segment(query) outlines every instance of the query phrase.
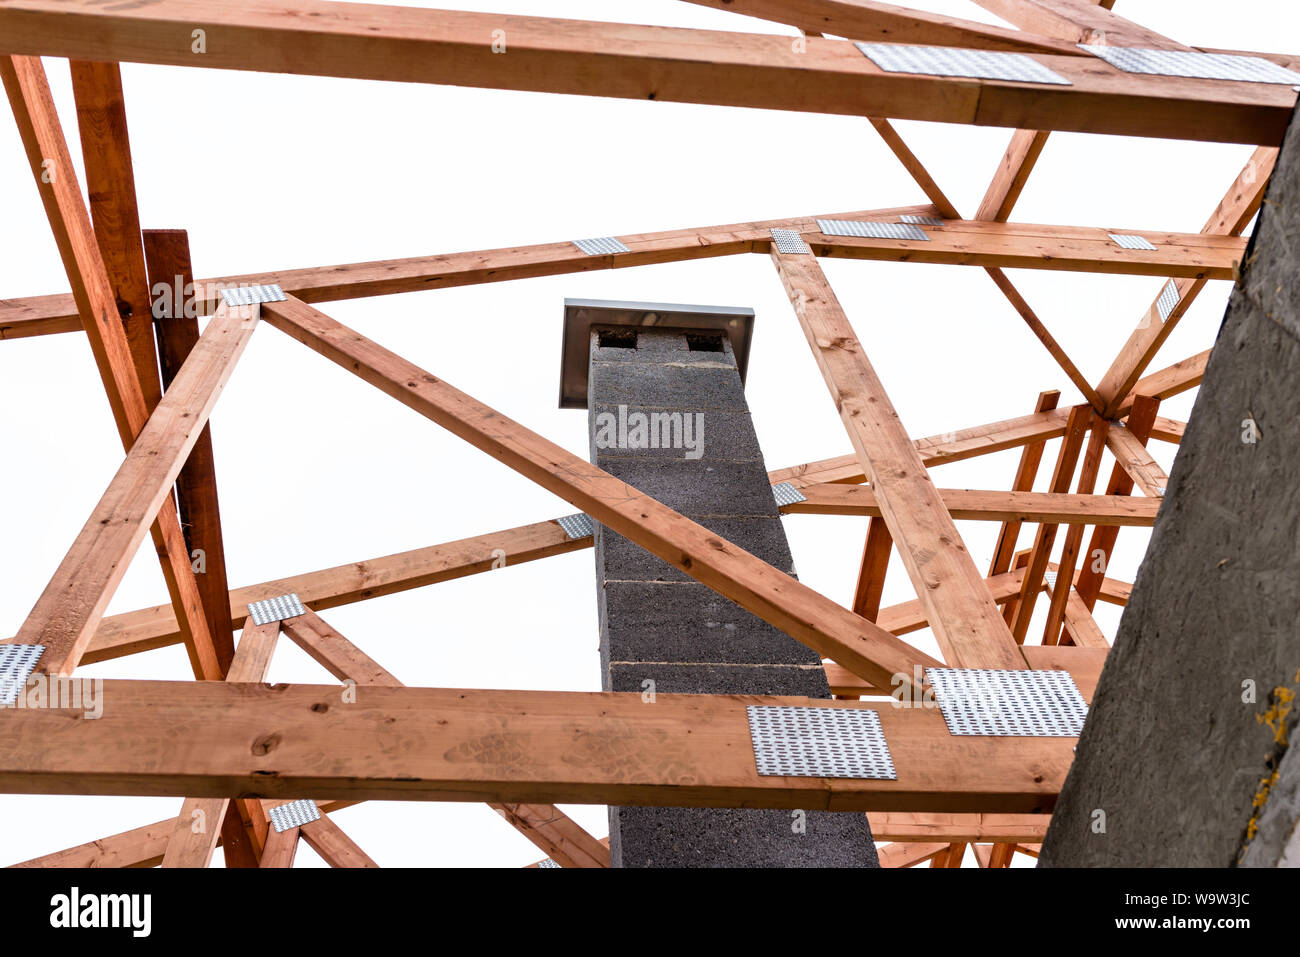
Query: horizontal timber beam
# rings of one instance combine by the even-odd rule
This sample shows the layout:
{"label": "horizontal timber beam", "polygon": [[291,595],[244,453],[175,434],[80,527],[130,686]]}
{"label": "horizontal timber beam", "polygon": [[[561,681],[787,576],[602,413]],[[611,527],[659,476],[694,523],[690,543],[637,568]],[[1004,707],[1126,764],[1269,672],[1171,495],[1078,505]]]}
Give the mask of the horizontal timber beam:
{"label": "horizontal timber beam", "polygon": [[877,840],[904,843],[923,842],[940,840],[951,841],[1042,842],[1051,819],[1049,815],[1033,814],[936,814],[893,812],[870,812],[868,816],[873,837]]}
{"label": "horizontal timber beam", "polygon": [[[630,249],[627,254],[590,256],[567,240],[544,244],[225,276],[196,280],[191,311],[206,314],[217,301],[220,287],[274,284],[305,302],[319,303],[616,268],[623,268],[766,251],[771,242],[770,228],[814,229],[818,218],[845,218],[893,222],[903,215],[937,215],[933,205],[919,205],[625,235],[617,237]],[[0,340],[77,331],[82,328],[75,301],[69,293],[0,301]]]}
{"label": "horizontal timber beam", "polygon": [[[941,499],[953,519],[1064,524],[1068,525],[1153,526],[1159,502],[1130,496],[1088,495],[1065,493],[938,489]],[[801,489],[807,501],[781,506],[781,512],[793,514],[854,515],[880,517],[881,509],[875,489],[867,486],[843,484],[824,484]]]}
{"label": "horizontal timber beam", "polygon": [[[1052,809],[1072,759],[1073,738],[953,737],[938,710],[750,696],[660,695],[648,706],[639,694],[483,691],[450,689],[359,687],[355,704],[339,706],[340,686],[234,684],[227,682],[152,682],[108,679],[101,690],[106,707],[98,720],[69,720],[69,713],[48,709],[0,710],[0,792],[219,797],[233,793],[269,799],[302,798],[321,793],[352,799],[621,804],[658,806],[794,808],[849,811],[1042,812]],[[760,776],[756,768],[745,706],[751,705],[843,707],[877,711],[898,774],[897,781]],[[272,742],[266,748],[249,748],[249,742]]]}
{"label": "horizontal timber beam", "polygon": [[[1110,241],[1106,231],[1094,228],[947,220],[942,227],[926,226],[929,242],[818,236],[817,219],[897,222],[902,215],[936,215],[934,205],[918,205],[619,236],[630,252],[592,256],[581,251],[571,241],[368,262],[234,275],[201,280],[195,282],[195,310],[205,315],[217,300],[221,286],[275,284],[304,302],[318,303],[615,268],[622,268],[770,251],[772,228],[793,229],[807,235],[823,256],[874,260],[1204,278],[1230,279],[1245,249],[1245,240],[1197,233],[1122,232],[1145,237],[1158,248],[1153,252],[1123,249]],[[0,340],[76,331],[81,328],[73,296],[57,294],[0,301]]]}
{"label": "horizontal timber beam", "polygon": [[[0,6],[0,52],[199,67],[413,82],[969,124],[1272,145],[1281,143],[1295,99],[1287,86],[1126,74],[1093,57],[1040,55],[1035,57],[1072,85],[1038,84],[883,72],[847,41],[810,37],[795,46],[788,37],[312,0],[212,3],[195,0],[165,0],[107,8],[98,0],[10,0]],[[205,30],[204,53],[194,53],[194,30]]]}
{"label": "horizontal timber beam", "polygon": [[1170,277],[1189,279],[1232,280],[1247,248],[1245,238],[1195,233],[1176,234],[1119,230],[1115,232],[1144,237],[1157,248],[1149,251],[1124,249],[1111,239],[1107,230],[1082,227],[1041,226],[1012,223],[948,220],[941,226],[924,226],[928,240],[883,239],[826,235],[814,229],[803,234],[816,255],[821,257],[971,266]]}

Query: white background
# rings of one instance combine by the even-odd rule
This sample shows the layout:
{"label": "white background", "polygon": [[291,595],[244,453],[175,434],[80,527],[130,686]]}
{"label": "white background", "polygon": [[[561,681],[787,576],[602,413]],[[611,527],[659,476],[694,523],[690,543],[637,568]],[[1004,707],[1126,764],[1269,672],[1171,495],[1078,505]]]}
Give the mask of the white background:
{"label": "white background", "polygon": [[[926,200],[864,119],[663,103],[132,65],[122,67],[143,226],[188,229],[197,276],[212,276],[920,203]],[[231,586],[239,586],[569,514],[571,507],[266,325],[254,337],[212,419]],[[852,451],[767,256],[740,256],[328,304],[326,312],[585,458],[586,413],[556,408],[563,297],[750,305],[758,311],[747,395],[770,469]],[[1040,390],[1060,388],[1063,407],[1083,400],[981,269],[830,260],[823,265],[911,435],[920,437],[1029,413]],[[593,554],[584,551],[328,611],[329,622],[409,685],[479,688],[599,690]],[[85,337],[73,334],[0,342],[0,634],[16,632],[121,461],[122,452]],[[1054,133],[1013,217],[1023,222],[1198,231],[1250,154],[1249,147]],[[337,821],[382,865],[522,866],[541,855],[483,804],[372,803],[338,812]],[[1096,383],[1163,284],[1159,279],[1024,271],[1012,278],[1091,382]],[[11,863],[176,815],[179,799],[0,796],[0,864]],[[1120,0],[1117,12],[1190,45],[1297,53],[1300,9],[1284,0]],[[68,288],[14,125],[0,118],[0,297],[38,296]],[[898,128],[963,214],[973,214],[1004,150],[1010,131],[900,121]],[[681,2],[460,2],[465,9],[793,35],[787,28]],[[838,601],[850,602],[867,521],[795,515],[784,520],[802,580]],[[1152,370],[1209,347],[1230,287],[1214,282],[1182,321]],[[935,470],[942,487],[1009,488],[1019,452],[1010,451]],[[186,656],[179,646],[83,669],[84,675],[188,679]],[[114,596],[110,614],[167,601],[157,561],[146,546]],[[332,679],[287,640],[280,641],[269,681],[323,683]],[[81,161],[66,61],[45,62],[74,157]],[[1148,533],[1124,529],[1110,574],[1132,581]],[[960,529],[980,568],[987,567],[998,524],[963,522]],[[911,6],[998,23],[971,2],[932,0]],[[886,581],[886,605],[915,595],[897,558]],[[608,833],[604,807],[565,808],[598,837]],[[1193,401],[1190,393],[1164,403],[1162,414],[1185,419]],[[1120,610],[1102,603],[1097,618],[1112,636]],[[1168,469],[1175,447],[1154,442],[1153,454]],[[1050,444],[1039,476],[1042,489],[1059,443]],[[322,863],[303,845],[299,866]],[[927,632],[911,637],[936,655]]]}

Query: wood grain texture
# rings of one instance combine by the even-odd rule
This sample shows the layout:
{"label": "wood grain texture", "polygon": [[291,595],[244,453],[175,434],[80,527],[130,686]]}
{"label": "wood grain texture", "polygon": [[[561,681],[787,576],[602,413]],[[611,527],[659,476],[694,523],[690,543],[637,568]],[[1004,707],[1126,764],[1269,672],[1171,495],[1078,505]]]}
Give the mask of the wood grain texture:
{"label": "wood grain texture", "polygon": [[[59,710],[17,709],[0,712],[0,788],[15,793],[123,794],[221,797],[235,792],[279,801],[328,793],[342,799],[497,801],[504,803],[581,803],[715,807],[780,807],[827,810],[898,810],[1032,813],[1051,810],[1072,759],[1073,738],[953,738],[937,710],[756,696],[662,695],[649,707],[637,695],[359,687],[356,703],[344,703],[338,685],[258,685],[223,682],[145,682],[108,679],[104,683],[105,714],[95,721],[69,721]],[[745,706],[754,704],[869,708],[878,712],[898,774],[898,780],[761,777],[756,770]]]}
{"label": "wood grain texture", "polygon": [[999,612],[913,442],[906,433],[885,390],[814,256],[788,253],[773,249],[771,256],[864,471],[872,479],[874,495],[911,580],[927,611],[930,625],[947,662],[953,667],[1024,668],[1024,663]]}
{"label": "wood grain texture", "polygon": [[[107,10],[96,0],[10,0],[0,7],[0,50],[13,53],[440,84],[974,124],[1275,145],[1281,143],[1295,98],[1288,88],[1258,84],[1123,74],[1099,59],[1041,54],[1035,57],[1071,83],[1067,86],[882,72],[848,41],[809,37],[797,49],[788,37],[308,0],[213,4],[196,0],[162,0]],[[211,40],[202,56],[192,52],[192,30],[203,29]],[[493,52],[493,30],[505,30],[509,50],[503,55]]]}

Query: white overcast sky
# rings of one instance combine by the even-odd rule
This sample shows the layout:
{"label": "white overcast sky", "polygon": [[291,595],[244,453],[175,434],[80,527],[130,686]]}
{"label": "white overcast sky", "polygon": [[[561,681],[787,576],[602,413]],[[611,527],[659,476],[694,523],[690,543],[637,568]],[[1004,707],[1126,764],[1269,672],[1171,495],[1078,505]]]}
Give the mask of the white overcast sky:
{"label": "white overcast sky", "polygon": [[[342,263],[918,203],[926,200],[864,119],[666,103],[131,65],[122,68],[143,226],[188,229],[198,276]],[[212,419],[230,583],[239,586],[569,514],[575,509],[266,325],[257,331]],[[325,304],[326,312],[585,458],[586,413],[556,408],[563,298],[579,297],[752,306],[758,312],[747,393],[769,469],[852,451],[768,257],[741,256]],[[1040,390],[1060,388],[1063,407],[1082,399],[981,269],[830,260],[823,265],[911,435],[920,437],[1029,413]],[[327,620],[410,686],[599,691],[594,559],[588,550],[325,612]],[[122,452],[84,335],[74,334],[0,342],[0,635],[16,632],[121,462]],[[1017,222],[1198,231],[1250,153],[1250,147],[1054,133],[1014,214]],[[382,865],[522,866],[541,855],[483,804],[373,803],[341,811],[336,820]],[[1096,382],[1163,283],[1158,279],[1015,270],[1014,281],[1090,380]],[[0,866],[176,815],[177,798],[1,796]],[[1300,53],[1300,8],[1286,0],[1119,0],[1115,11],[1190,45]],[[68,286],[12,121],[0,115],[0,298],[63,292]],[[973,214],[1007,143],[1010,131],[900,121],[898,128],[964,215]],[[791,35],[791,29],[673,0],[462,1],[461,9]],[[866,519],[794,516],[784,519],[801,579],[838,601],[851,601]],[[1174,332],[1153,369],[1209,347],[1220,322],[1230,285],[1214,282]],[[1019,454],[1013,451],[935,469],[942,487],[1008,489]],[[188,679],[187,657],[179,646],[83,669],[86,676]],[[167,601],[158,563],[146,546],[114,595],[110,615]],[[270,681],[329,683],[324,671],[283,638],[270,669]],[[80,153],[66,61],[45,61],[77,166]],[[1131,581],[1147,541],[1146,531],[1125,529],[1110,574]],[[998,525],[963,521],[959,526],[979,566],[987,567]],[[999,19],[964,0],[931,0],[910,6],[997,24]],[[897,558],[886,581],[885,604],[915,597]],[[608,833],[604,807],[566,808],[598,837]],[[1185,419],[1193,405],[1191,393],[1165,403],[1162,414]],[[1119,609],[1101,604],[1097,618],[1113,636]],[[1152,452],[1168,469],[1174,447],[1155,442]],[[1056,452],[1051,444],[1039,480],[1042,489]],[[59,828],[21,826],[22,820],[58,821]],[[304,845],[299,866],[322,865]],[[916,643],[937,654],[927,632]]]}

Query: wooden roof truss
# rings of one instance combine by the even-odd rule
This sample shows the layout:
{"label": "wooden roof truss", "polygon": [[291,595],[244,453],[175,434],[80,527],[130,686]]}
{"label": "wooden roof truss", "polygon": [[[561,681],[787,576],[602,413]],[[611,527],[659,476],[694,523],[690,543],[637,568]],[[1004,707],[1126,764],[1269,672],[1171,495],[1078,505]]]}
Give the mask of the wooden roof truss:
{"label": "wooden roof truss", "polygon": [[[1098,600],[1124,605],[1129,589],[1081,557],[1112,550],[1121,525],[1151,526],[1167,479],[1145,444],[1180,441],[1184,424],[1157,415],[1160,401],[1198,385],[1208,352],[1147,373],[1163,343],[1207,281],[1233,279],[1296,96],[1284,85],[1124,73],[1078,47],[1079,42],[1191,51],[1089,0],[976,0],[1020,29],[999,28],[865,0],[690,0],[799,28],[800,38],[320,2],[170,0],[107,7],[92,0],[0,1],[0,71],[72,292],[0,302],[0,339],[76,332],[89,340],[126,453],[115,477],[12,643],[44,645],[36,675],[71,677],[79,666],[182,643],[198,683],[107,680],[114,707],[100,721],[57,722],[57,711],[0,710],[0,791],[181,796],[178,816],[27,863],[58,866],[206,866],[220,843],[230,865],[291,866],[300,836],[334,866],[375,866],[328,814],[366,799],[485,801],[561,866],[609,866],[609,849],[553,806],[558,802],[821,808],[868,813],[886,866],[957,866],[969,844],[980,867],[1008,866],[1015,851],[1034,855],[1072,758],[1072,738],[952,738],[937,712],[860,699],[891,694],[938,663],[904,638],[928,625],[950,667],[1067,669],[1089,698],[1109,644],[1091,613]],[[850,114],[867,117],[929,200],[923,205],[619,236],[629,252],[591,257],[568,242],[204,279],[154,327],[149,277],[192,276],[184,232],[140,230],[119,62],[204,66]],[[744,708],[756,698],[663,695],[650,710],[634,695],[407,688],[319,617],[333,607],[488,570],[500,549],[516,564],[591,546],[549,521],[228,590],[207,419],[241,354],[263,323],[278,329],[823,654],[837,701],[818,706],[877,709],[899,774],[896,781],[759,777],[754,766]],[[317,306],[344,299],[745,253],[770,255],[843,421],[854,453],[772,472],[806,496],[783,511],[871,517],[854,597],[845,608],[548,440],[332,319]],[[966,265],[983,268],[1086,401],[1068,409],[1048,390],[1024,416],[915,440],[908,436],[818,262],[828,257]],[[1121,248],[1103,229],[1012,223],[1013,208],[1052,130],[1248,143],[1258,148],[1197,234],[1141,230],[1152,250]],[[1102,380],[1089,383],[1006,274],[1008,267],[1162,276],[1177,292],[1140,315]],[[902,118],[1014,128],[995,179],[972,219],[963,218],[890,122]],[[858,51],[853,40],[1023,53],[1069,80],[1068,86],[883,72]],[[148,532],[168,583],[171,604],[105,617],[109,598]],[[260,685],[281,633],[362,697],[364,708],[331,707],[340,687]],[[1021,461],[1008,491],[936,488],[930,471],[944,463],[1019,448]],[[69,57],[91,203],[84,202],[39,56]],[[927,242],[823,235],[817,218],[897,222],[901,215],[934,217]],[[1000,522],[999,543],[986,571],[964,547],[954,519]],[[301,595],[307,615],[262,626],[248,620],[248,603],[291,592]],[[268,826],[268,808],[295,798],[317,799],[321,819],[280,833]],[[918,598],[881,608],[883,573],[896,548]],[[285,301],[229,307],[220,288],[278,283]],[[209,542],[207,575],[194,576],[182,521]],[[1032,491],[1049,441],[1060,439],[1048,493]],[[771,229],[797,230],[813,255],[778,251]],[[1041,636],[1029,630],[1040,597],[1049,616]],[[494,56],[495,31],[504,29],[511,56]],[[1099,491],[1103,449],[1117,464]]]}

